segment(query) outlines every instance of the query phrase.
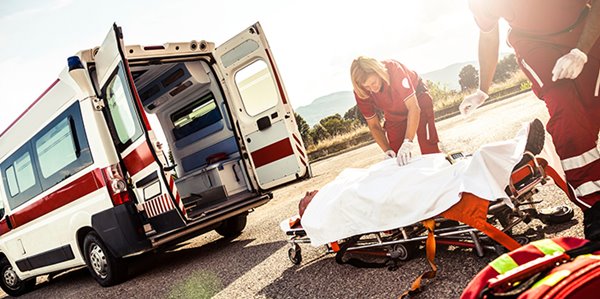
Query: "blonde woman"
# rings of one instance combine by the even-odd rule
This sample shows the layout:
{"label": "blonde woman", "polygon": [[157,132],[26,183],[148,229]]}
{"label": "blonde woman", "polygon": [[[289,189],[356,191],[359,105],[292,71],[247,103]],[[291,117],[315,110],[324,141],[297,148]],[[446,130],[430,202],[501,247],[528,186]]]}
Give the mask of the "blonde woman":
{"label": "blonde woman", "polygon": [[[414,140],[417,136],[420,149],[422,154],[439,153],[437,129],[435,128],[432,99],[417,73],[407,68],[402,64],[394,60],[379,61],[371,57],[360,56],[353,61],[351,67],[351,78],[358,107],[366,120],[370,131],[374,139],[387,156],[395,158],[400,166],[407,164],[411,157],[418,152]],[[385,122],[382,128],[377,110],[383,111]]]}

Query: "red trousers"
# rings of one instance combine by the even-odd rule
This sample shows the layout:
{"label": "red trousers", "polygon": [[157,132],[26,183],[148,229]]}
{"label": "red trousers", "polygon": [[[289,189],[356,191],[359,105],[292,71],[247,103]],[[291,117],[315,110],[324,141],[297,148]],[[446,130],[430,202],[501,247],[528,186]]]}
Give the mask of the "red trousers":
{"label": "red trousers", "polygon": [[[421,111],[419,123],[417,130],[417,137],[420,148],[422,154],[439,153],[440,151],[438,145],[439,140],[435,123],[432,98],[428,92],[424,92],[417,95],[417,100]],[[397,152],[404,140],[407,126],[407,120],[399,122],[394,122],[386,121],[384,126],[385,128],[388,141],[392,149]]]}
{"label": "red trousers", "polygon": [[588,60],[581,74],[575,80],[563,79],[556,82],[551,81],[551,72],[557,59],[569,52],[571,48],[531,40],[515,38],[513,45],[517,53],[522,70],[532,82],[534,92],[546,103],[550,117],[546,128],[551,135],[565,173],[567,182],[575,195],[577,204],[584,210],[600,200],[600,153],[597,146],[600,123],[600,45],[598,41],[588,55]]}

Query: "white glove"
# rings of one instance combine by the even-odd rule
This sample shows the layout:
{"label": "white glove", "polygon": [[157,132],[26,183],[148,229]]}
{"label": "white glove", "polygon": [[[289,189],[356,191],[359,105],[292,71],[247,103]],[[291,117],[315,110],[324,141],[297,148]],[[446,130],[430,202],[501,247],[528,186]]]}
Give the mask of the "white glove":
{"label": "white glove", "polygon": [[413,155],[416,155],[416,147],[418,146],[408,139],[405,139],[398,151],[397,155],[396,160],[399,166],[407,165],[409,161]]}
{"label": "white glove", "polygon": [[396,153],[392,150],[388,150],[386,151],[385,152],[385,157],[384,159],[396,158]]}
{"label": "white glove", "polygon": [[464,116],[468,116],[472,114],[474,110],[483,104],[485,100],[489,98],[489,96],[484,92],[478,89],[476,92],[470,95],[465,97],[459,106],[459,110],[462,115]]}
{"label": "white glove", "polygon": [[563,56],[557,60],[555,65],[552,71],[552,81],[556,81],[560,79],[575,79],[581,72],[584,66],[588,59],[586,54],[580,50],[575,48],[568,53]]}

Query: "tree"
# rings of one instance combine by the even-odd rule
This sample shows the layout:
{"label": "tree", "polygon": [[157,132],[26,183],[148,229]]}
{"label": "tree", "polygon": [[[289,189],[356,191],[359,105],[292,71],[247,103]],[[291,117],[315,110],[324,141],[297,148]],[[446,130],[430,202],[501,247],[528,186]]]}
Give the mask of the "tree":
{"label": "tree", "polygon": [[511,77],[511,75],[519,69],[515,54],[510,54],[499,61],[497,65],[496,70],[494,74],[493,81],[495,83],[500,83],[505,81]]}
{"label": "tree", "polygon": [[479,84],[479,74],[478,72],[473,65],[469,64],[462,68],[459,74],[459,83],[461,87],[461,91],[464,91],[477,88]]}
{"label": "tree", "polygon": [[320,141],[331,137],[331,134],[320,124],[316,124],[318,125],[313,126],[309,133],[312,140],[313,144],[318,144],[319,142]]}
{"label": "tree", "polygon": [[320,120],[320,125],[332,136],[333,136],[345,133],[352,129],[352,120],[343,120],[339,113],[334,115],[328,116]]}
{"label": "tree", "polygon": [[313,143],[312,142],[312,141],[309,134],[310,134],[310,127],[307,123],[299,114],[295,113],[294,113],[299,133],[301,134],[301,137],[306,147]]}

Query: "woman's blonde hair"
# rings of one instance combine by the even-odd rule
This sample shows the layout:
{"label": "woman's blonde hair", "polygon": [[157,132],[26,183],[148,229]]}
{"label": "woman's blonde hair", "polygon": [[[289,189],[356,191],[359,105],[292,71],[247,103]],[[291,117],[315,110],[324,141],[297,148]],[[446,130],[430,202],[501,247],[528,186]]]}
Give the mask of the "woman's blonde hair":
{"label": "woman's blonde hair", "polygon": [[363,85],[370,74],[375,74],[381,78],[385,83],[389,85],[389,75],[386,66],[381,62],[373,58],[365,56],[360,56],[352,62],[350,73],[351,71],[351,78],[354,89],[359,98],[364,99],[369,98],[369,92],[363,88],[362,83]]}

